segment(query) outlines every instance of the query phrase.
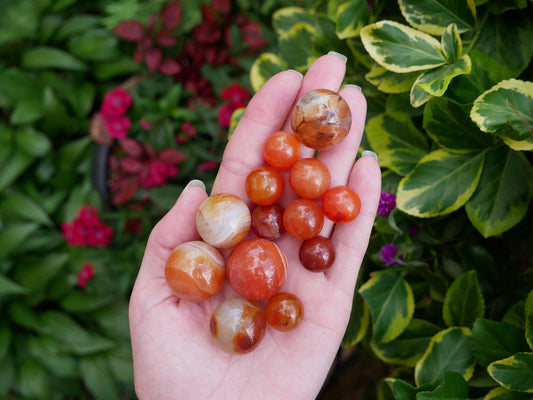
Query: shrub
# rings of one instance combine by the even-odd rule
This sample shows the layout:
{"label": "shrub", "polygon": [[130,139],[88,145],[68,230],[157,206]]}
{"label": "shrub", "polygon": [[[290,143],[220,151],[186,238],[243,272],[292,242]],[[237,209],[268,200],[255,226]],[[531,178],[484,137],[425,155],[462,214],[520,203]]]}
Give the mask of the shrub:
{"label": "shrub", "polygon": [[355,345],[391,366],[393,374],[380,382],[374,395],[381,399],[472,398],[527,398],[533,389],[529,376],[533,363],[533,339],[531,331],[533,291],[532,254],[529,243],[531,214],[527,211],[533,195],[533,172],[529,150],[533,149],[533,89],[531,61],[533,50],[533,5],[525,1],[385,1],[341,0],[316,3],[312,10],[292,6],[275,11],[272,22],[278,37],[278,51],[260,54],[250,72],[253,88],[258,89],[269,76],[282,69],[293,68],[304,72],[315,58],[332,50],[348,55],[346,82],[361,85],[368,101],[368,115],[362,147],[375,150],[383,170],[383,194],[368,255],[362,268],[344,345],[349,348]]}

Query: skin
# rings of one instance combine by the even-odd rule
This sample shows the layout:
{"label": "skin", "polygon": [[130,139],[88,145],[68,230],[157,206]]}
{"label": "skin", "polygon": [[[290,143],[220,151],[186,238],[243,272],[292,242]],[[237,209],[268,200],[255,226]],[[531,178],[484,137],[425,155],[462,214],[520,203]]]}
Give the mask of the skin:
{"label": "skin", "polygon": [[[164,265],[169,254],[179,243],[199,239],[195,225],[195,213],[201,203],[208,195],[203,188],[191,184],[182,192],[174,206],[152,230],[130,302],[130,325],[134,363],[135,386],[138,397],[143,400],[188,399],[315,399],[322,386],[338,350],[349,320],[355,283],[367,246],[379,200],[381,185],[381,175],[377,161],[371,156],[360,157],[354,165],[366,117],[366,101],[361,91],[354,87],[345,87],[339,91],[351,107],[353,119],[351,131],[341,145],[320,153],[319,158],[330,168],[332,179],[331,186],[348,185],[359,193],[362,205],[360,215],[351,223],[336,226],[330,221],[326,222],[321,234],[331,239],[336,248],[336,261],[326,272],[310,272],[300,264],[298,256],[300,241],[286,234],[276,242],[286,254],[289,265],[288,277],[282,290],[294,293],[301,299],[305,309],[302,324],[293,332],[281,332],[268,328],[263,340],[255,350],[245,355],[232,356],[217,348],[211,337],[209,323],[213,311],[222,300],[236,295],[227,282],[220,292],[208,300],[198,303],[177,299],[167,285],[164,275]],[[345,62],[336,55],[325,55],[316,60],[303,79],[294,71],[284,71],[271,78],[253,98],[227,146],[213,189],[213,193],[229,192],[247,200],[244,182],[249,172],[263,164],[262,151],[263,142],[269,134],[280,129],[290,131],[290,113],[297,100],[310,90],[320,88],[339,90],[345,71]],[[285,207],[295,196],[288,184],[280,203]],[[314,150],[303,148],[301,158],[314,156]]]}

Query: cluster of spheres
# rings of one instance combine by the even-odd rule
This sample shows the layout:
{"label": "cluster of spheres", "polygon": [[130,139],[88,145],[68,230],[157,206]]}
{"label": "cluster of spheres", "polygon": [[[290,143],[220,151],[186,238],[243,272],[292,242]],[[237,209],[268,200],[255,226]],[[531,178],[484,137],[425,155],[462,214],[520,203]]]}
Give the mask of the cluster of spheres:
{"label": "cluster of spheres", "polygon": [[[264,165],[251,172],[244,183],[248,198],[253,204],[252,212],[244,200],[230,193],[211,194],[200,206],[196,216],[196,228],[202,240],[182,243],[173,250],[166,263],[165,276],[172,291],[180,299],[197,302],[210,298],[219,292],[226,280],[238,295],[221,302],[211,317],[210,330],[216,344],[230,354],[245,354],[256,348],[264,336],[268,325],[279,331],[290,331],[296,328],[303,319],[304,309],[302,302],[295,294],[282,291],[288,272],[287,258],[275,241],[287,233],[302,241],[299,250],[300,263],[309,271],[320,272],[329,269],[335,258],[335,247],[329,239],[320,235],[326,217],[336,223],[348,223],[357,217],[360,207],[360,199],[356,192],[348,186],[330,186],[331,176],[328,167],[317,158],[300,158],[301,145],[320,151],[335,146],[347,136],[351,125],[351,112],[346,102],[338,93],[324,89],[309,91],[299,100],[292,114],[291,123],[293,132],[275,131],[267,138],[263,146]],[[278,203],[285,189],[285,181],[282,171],[288,174],[288,184],[298,197],[284,207]],[[225,261],[219,249],[232,249]]]}

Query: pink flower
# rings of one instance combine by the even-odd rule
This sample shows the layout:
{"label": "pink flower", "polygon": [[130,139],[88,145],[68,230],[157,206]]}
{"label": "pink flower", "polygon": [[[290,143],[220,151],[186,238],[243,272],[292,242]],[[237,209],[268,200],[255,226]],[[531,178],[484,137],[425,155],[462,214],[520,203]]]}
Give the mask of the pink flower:
{"label": "pink flower", "polygon": [[78,272],[77,277],[78,287],[81,289],[85,288],[89,280],[91,280],[95,275],[95,266],[89,263],[85,263],[82,267],[80,271]]}
{"label": "pink flower", "polygon": [[250,94],[248,90],[237,83],[234,82],[229,86],[223,89],[221,93],[221,98],[224,100],[228,100],[229,104],[237,105],[239,106],[234,108],[244,107],[246,101],[250,98]]}
{"label": "pink flower", "polygon": [[110,243],[114,232],[112,227],[100,220],[97,208],[90,206],[85,206],[80,209],[77,217],[71,222],[65,222],[61,224],[61,228],[63,236],[69,246],[89,246],[91,247],[106,246]]}
{"label": "pink flower", "polygon": [[195,127],[191,122],[187,121],[182,124],[180,128],[187,136],[191,138],[196,136],[197,132]]}
{"label": "pink flower", "polygon": [[133,100],[130,94],[126,90],[121,87],[117,87],[106,94],[100,109],[101,114],[103,115],[105,119],[110,118],[116,117],[124,115],[132,104]]}
{"label": "pink flower", "polygon": [[197,166],[198,171],[203,172],[210,170],[212,170],[218,168],[220,162],[212,160],[208,160],[201,163]]}
{"label": "pink flower", "polygon": [[151,123],[144,119],[141,119],[139,122],[140,125],[143,129],[148,130],[152,129],[153,125]]}
{"label": "pink flower", "polygon": [[231,104],[229,103],[220,107],[218,111],[218,121],[221,126],[225,127],[229,127],[230,125],[231,117],[236,108],[238,108],[239,107],[235,107]]}
{"label": "pink flower", "polygon": [[121,139],[126,137],[131,126],[131,121],[128,117],[124,116],[119,116],[115,117],[111,117],[104,120],[105,127],[110,137],[114,138]]}
{"label": "pink flower", "polygon": [[154,160],[150,163],[147,175],[140,182],[142,187],[146,188],[150,188],[155,186],[159,186],[165,184],[167,179],[176,176],[178,171],[176,166],[174,164],[163,162],[158,160]]}

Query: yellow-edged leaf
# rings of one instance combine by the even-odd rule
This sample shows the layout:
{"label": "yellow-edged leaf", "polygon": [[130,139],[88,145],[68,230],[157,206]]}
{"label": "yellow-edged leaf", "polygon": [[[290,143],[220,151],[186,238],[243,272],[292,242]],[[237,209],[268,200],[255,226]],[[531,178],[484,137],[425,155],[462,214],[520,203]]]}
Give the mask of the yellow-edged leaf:
{"label": "yellow-edged leaf", "polygon": [[372,69],[364,76],[368,81],[377,87],[377,89],[385,93],[394,94],[409,92],[420,72],[419,71],[408,73],[397,73],[390,71],[383,67],[377,64],[373,64]]}
{"label": "yellow-edged leaf", "polygon": [[250,79],[253,89],[257,92],[267,80],[277,73],[282,71],[286,69],[286,65],[284,61],[277,55],[272,53],[262,53],[254,62],[250,70]]}

